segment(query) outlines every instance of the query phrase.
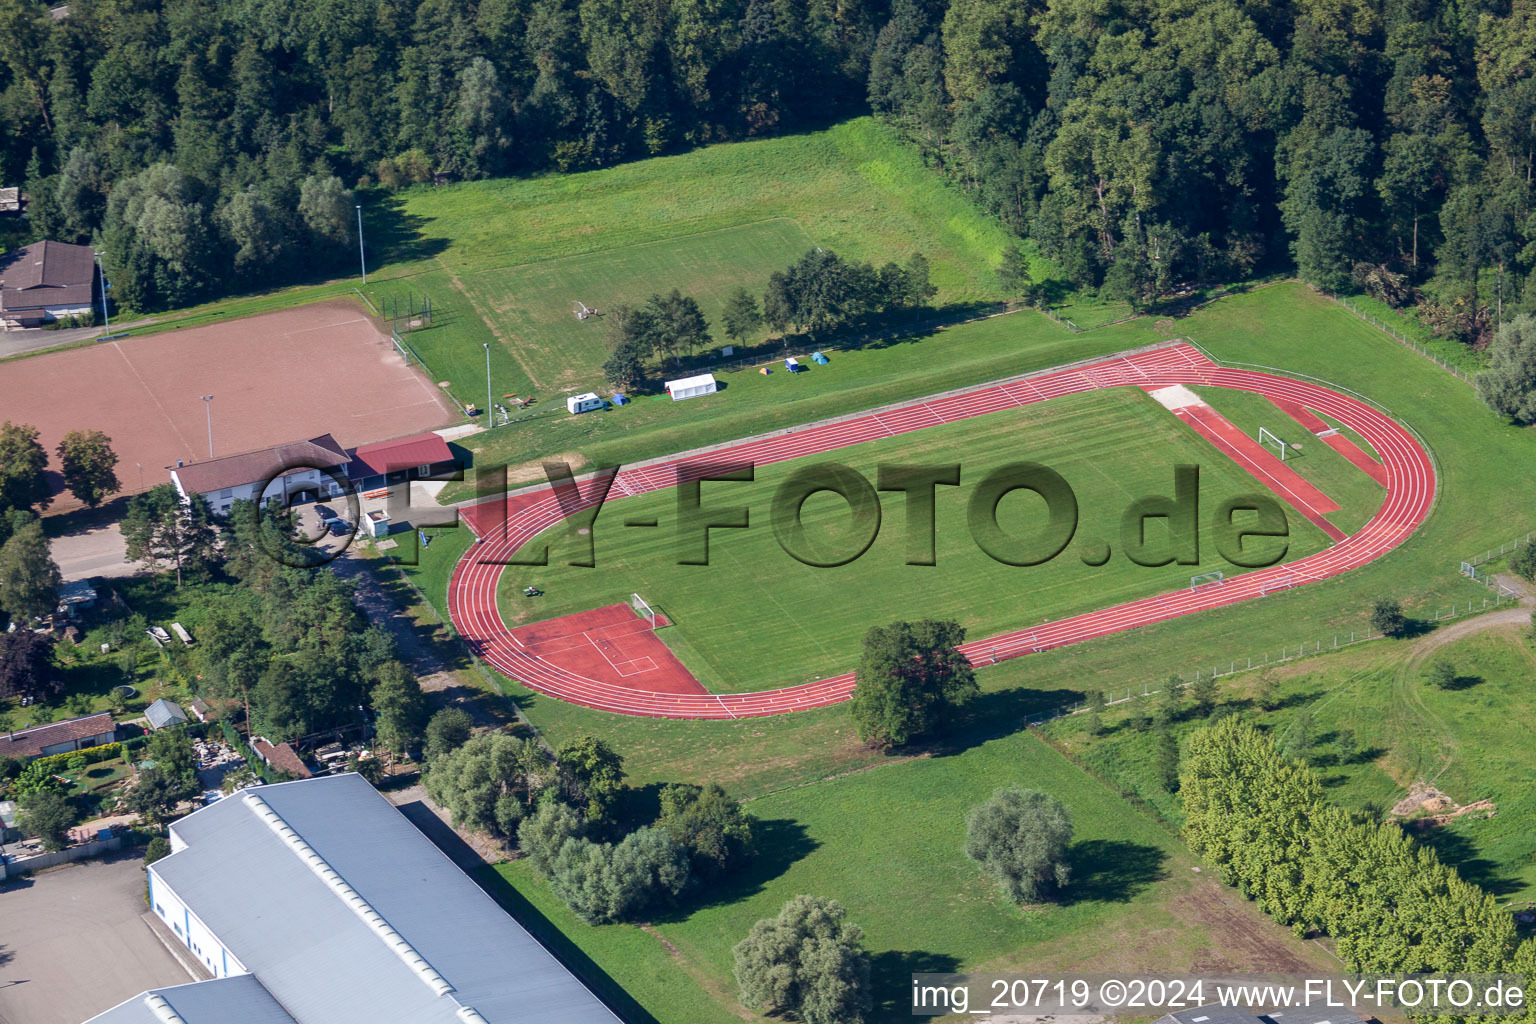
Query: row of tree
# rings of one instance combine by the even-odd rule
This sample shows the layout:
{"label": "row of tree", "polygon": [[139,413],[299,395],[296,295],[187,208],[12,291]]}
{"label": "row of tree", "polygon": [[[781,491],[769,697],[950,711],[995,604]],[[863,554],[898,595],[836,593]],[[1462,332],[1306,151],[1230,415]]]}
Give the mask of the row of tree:
{"label": "row of tree", "polygon": [[745,863],[755,852],[754,820],[718,786],[667,785],[660,792],[660,813],[637,829],[619,807],[628,797],[622,757],[599,738],[585,737],[563,745],[551,755],[536,742],[504,732],[487,732],[468,738],[470,723],[464,711],[444,709],[427,725],[425,787],[436,802],[451,812],[454,824],[516,843],[535,868],[549,878],[552,889],[586,921],[596,923],[633,919],[648,908],[676,901],[688,888],[716,880]]}
{"label": "row of tree", "polygon": [[[936,294],[926,257],[916,252],[904,267],[890,261],[879,269],[869,263],[845,260],[832,251],[815,247],[784,270],[772,273],[761,301],[743,286],[729,294],[720,320],[727,336],[740,345],[756,337],[764,323],[782,335],[791,331],[812,335],[901,310],[922,307]],[[606,379],[615,387],[634,388],[646,379],[648,359],[678,359],[712,345],[710,326],[696,300],[674,288],[669,295],[655,294],[640,306],[620,304],[604,314],[612,353],[603,368]]]}
{"label": "row of tree", "polygon": [[530,3],[331,0],[301,6],[228,0],[106,0],[72,7],[58,20],[37,0],[3,0],[0,17],[0,181],[25,184],[38,233],[72,242],[100,238],[117,297],[140,309],[188,302],[227,286],[232,261],[244,286],[322,271],[354,239],[349,183],[399,185],[607,165],[626,158],[819,122],[860,105],[867,59],[886,9],[880,0],[833,4],[824,0],[733,0],[719,5],[673,0],[636,7],[609,0],[534,0]]}
{"label": "row of tree", "polygon": [[1386,973],[1433,971],[1499,972],[1536,970],[1536,940],[1520,941],[1512,917],[1490,894],[1463,880],[1431,851],[1408,838],[1397,824],[1366,821],[1326,801],[1318,777],[1306,766],[1281,754],[1264,732],[1233,717],[1195,731],[1187,743],[1180,782],[1185,814],[1184,836],[1192,849],[1274,918],[1303,932],[1314,930],[1336,938],[1338,954],[1352,970]]}
{"label": "row of tree", "polygon": [[1438,4],[1424,0],[1306,0],[1258,6],[1219,0],[1172,5],[1144,0],[943,0],[894,0],[869,62],[868,101],[962,187],[1060,264],[1075,283],[1141,306],[1188,283],[1241,278],[1268,260],[1289,258],[1304,279],[1326,289],[1364,288],[1397,305],[1423,290],[1430,319],[1442,330],[1472,341],[1516,307],[1536,306],[1536,178],[1536,67],[1536,23],[1523,3]]}

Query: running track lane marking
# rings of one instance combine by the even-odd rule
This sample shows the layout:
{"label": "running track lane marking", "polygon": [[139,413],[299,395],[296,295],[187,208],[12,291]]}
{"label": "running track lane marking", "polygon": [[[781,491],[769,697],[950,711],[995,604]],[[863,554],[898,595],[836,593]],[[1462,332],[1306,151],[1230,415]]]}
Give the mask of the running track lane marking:
{"label": "running track lane marking", "polygon": [[[989,647],[999,647],[1004,657],[1027,655],[1026,646],[1048,650],[1197,612],[1257,599],[1283,583],[1286,588],[1336,576],[1365,564],[1398,547],[1427,516],[1435,494],[1434,464],[1412,434],[1368,403],[1310,382],[1257,371],[1220,367],[1186,344],[1176,343],[1135,355],[1107,357],[1106,364],[1120,358],[1139,366],[1157,386],[1200,384],[1239,389],[1306,406],[1350,427],[1380,454],[1388,481],[1382,507],[1364,527],[1335,545],[1291,563],[1229,577],[1220,586],[1168,592],[971,642],[960,649],[975,664],[986,664]],[[568,672],[493,641],[507,632],[496,604],[497,585],[505,567],[479,561],[509,554],[564,516],[549,489],[509,496],[505,537],[472,546],[456,568],[449,587],[449,616],[464,637],[484,650],[483,657],[499,671],[541,693],[587,707],[635,716],[719,719],[763,716],[830,705],[847,699],[853,687],[852,673],[756,693],[682,695],[630,690]],[[751,459],[767,463],[835,450],[870,438],[848,429],[862,423],[869,429],[874,413],[842,422],[798,431],[793,437],[749,442],[711,452],[712,457]],[[1076,368],[1029,378],[1031,386],[1051,397],[1098,388]],[[1027,404],[1003,390],[1013,384],[980,386],[964,396],[999,399],[1006,405]],[[675,474],[679,459],[647,468]],[[959,413],[961,419],[1000,407],[990,404]],[[884,413],[888,416],[926,404],[920,401]]]}

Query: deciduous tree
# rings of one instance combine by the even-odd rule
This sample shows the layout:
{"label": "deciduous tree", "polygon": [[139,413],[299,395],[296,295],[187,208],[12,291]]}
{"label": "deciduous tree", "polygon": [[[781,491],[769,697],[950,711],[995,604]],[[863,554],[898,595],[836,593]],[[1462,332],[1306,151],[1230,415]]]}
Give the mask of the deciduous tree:
{"label": "deciduous tree", "polygon": [[758,920],[747,937],[733,948],[733,969],[744,1007],[813,1024],[861,1024],[873,1008],[869,954],[865,951],[863,930],[846,920],[846,911],[838,902],[801,894],[787,902],[776,918]]}
{"label": "deciduous tree", "polygon": [[965,854],[988,871],[1011,900],[1017,903],[1032,903],[1065,886],[1071,877],[1067,855],[1073,832],[1072,820],[1062,803],[1044,792],[1013,786],[996,790],[990,799],[972,808],[966,818]]}
{"label": "deciduous tree", "polygon": [[73,495],[88,506],[94,508],[108,495],[120,489],[114,469],[119,459],[111,446],[111,438],[99,430],[74,430],[65,434],[56,449],[65,483]]}
{"label": "deciduous tree", "polygon": [[966,632],[957,622],[926,619],[915,623],[902,621],[872,629],[866,634],[850,706],[861,740],[882,750],[938,734],[949,722],[955,710],[979,691],[971,666],[958,650]]}
{"label": "deciduous tree", "polygon": [[20,509],[27,510],[44,508],[51,502],[44,473],[48,455],[39,440],[39,432],[35,427],[6,420],[0,424],[0,509]]}
{"label": "deciduous tree", "polygon": [[21,626],[26,626],[34,618],[40,619],[51,615],[55,610],[62,578],[59,568],[51,556],[49,542],[43,532],[41,522],[34,520],[19,528],[0,548],[0,609],[9,614]]}

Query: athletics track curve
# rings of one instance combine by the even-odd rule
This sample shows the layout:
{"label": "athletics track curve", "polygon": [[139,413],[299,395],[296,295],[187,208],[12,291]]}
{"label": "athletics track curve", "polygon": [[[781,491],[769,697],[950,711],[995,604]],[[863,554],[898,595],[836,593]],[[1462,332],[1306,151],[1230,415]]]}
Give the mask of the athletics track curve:
{"label": "athletics track curve", "polygon": [[[1275,591],[1336,576],[1375,560],[1402,543],[1426,517],[1434,499],[1435,477],[1431,457],[1408,430],[1365,402],[1317,384],[1268,373],[1219,366],[1190,344],[1176,343],[1076,367],[1042,373],[645,466],[622,469],[613,483],[608,500],[673,486],[681,466],[738,461],[765,463],[797,458],[991,412],[1100,388],[1211,385],[1255,392],[1278,403],[1310,408],[1351,428],[1374,448],[1385,468],[1387,494],[1379,511],[1361,530],[1328,548],[1290,563],[1250,572],[1196,589],[1169,592],[971,642],[960,648],[973,663],[986,664],[1260,597]],[[449,611],[454,625],[475,652],[501,672],[546,695],[591,708],[638,716],[703,719],[727,719],[770,715],[827,706],[848,699],[854,682],[851,673],[774,690],[734,694],[671,694],[640,691],[579,676],[522,650],[502,620],[497,604],[498,585],[504,561],[529,540],[564,517],[551,489],[509,497],[504,527],[481,504],[460,510],[480,538],[461,559],[449,584]]]}

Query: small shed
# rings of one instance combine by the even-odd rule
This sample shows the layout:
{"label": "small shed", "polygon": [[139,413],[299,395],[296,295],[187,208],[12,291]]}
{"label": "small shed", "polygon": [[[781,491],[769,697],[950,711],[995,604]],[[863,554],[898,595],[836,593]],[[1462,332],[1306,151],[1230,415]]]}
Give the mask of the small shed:
{"label": "small shed", "polygon": [[601,409],[604,403],[600,396],[595,393],[590,392],[582,394],[570,396],[566,399],[567,411],[572,414],[578,414]]}
{"label": "small shed", "polygon": [[149,723],[152,730],[158,731],[167,728],[188,723],[188,717],[180,706],[164,698],[160,698],[146,708],[145,716]]}
{"label": "small shed", "polygon": [[694,376],[667,382],[666,389],[673,401],[678,401],[699,396],[716,393],[718,389],[717,381],[711,373],[705,373]]}
{"label": "small shed", "polygon": [[363,520],[369,536],[376,539],[388,536],[392,529],[390,520],[386,512],[382,510],[373,510],[365,513]]}

